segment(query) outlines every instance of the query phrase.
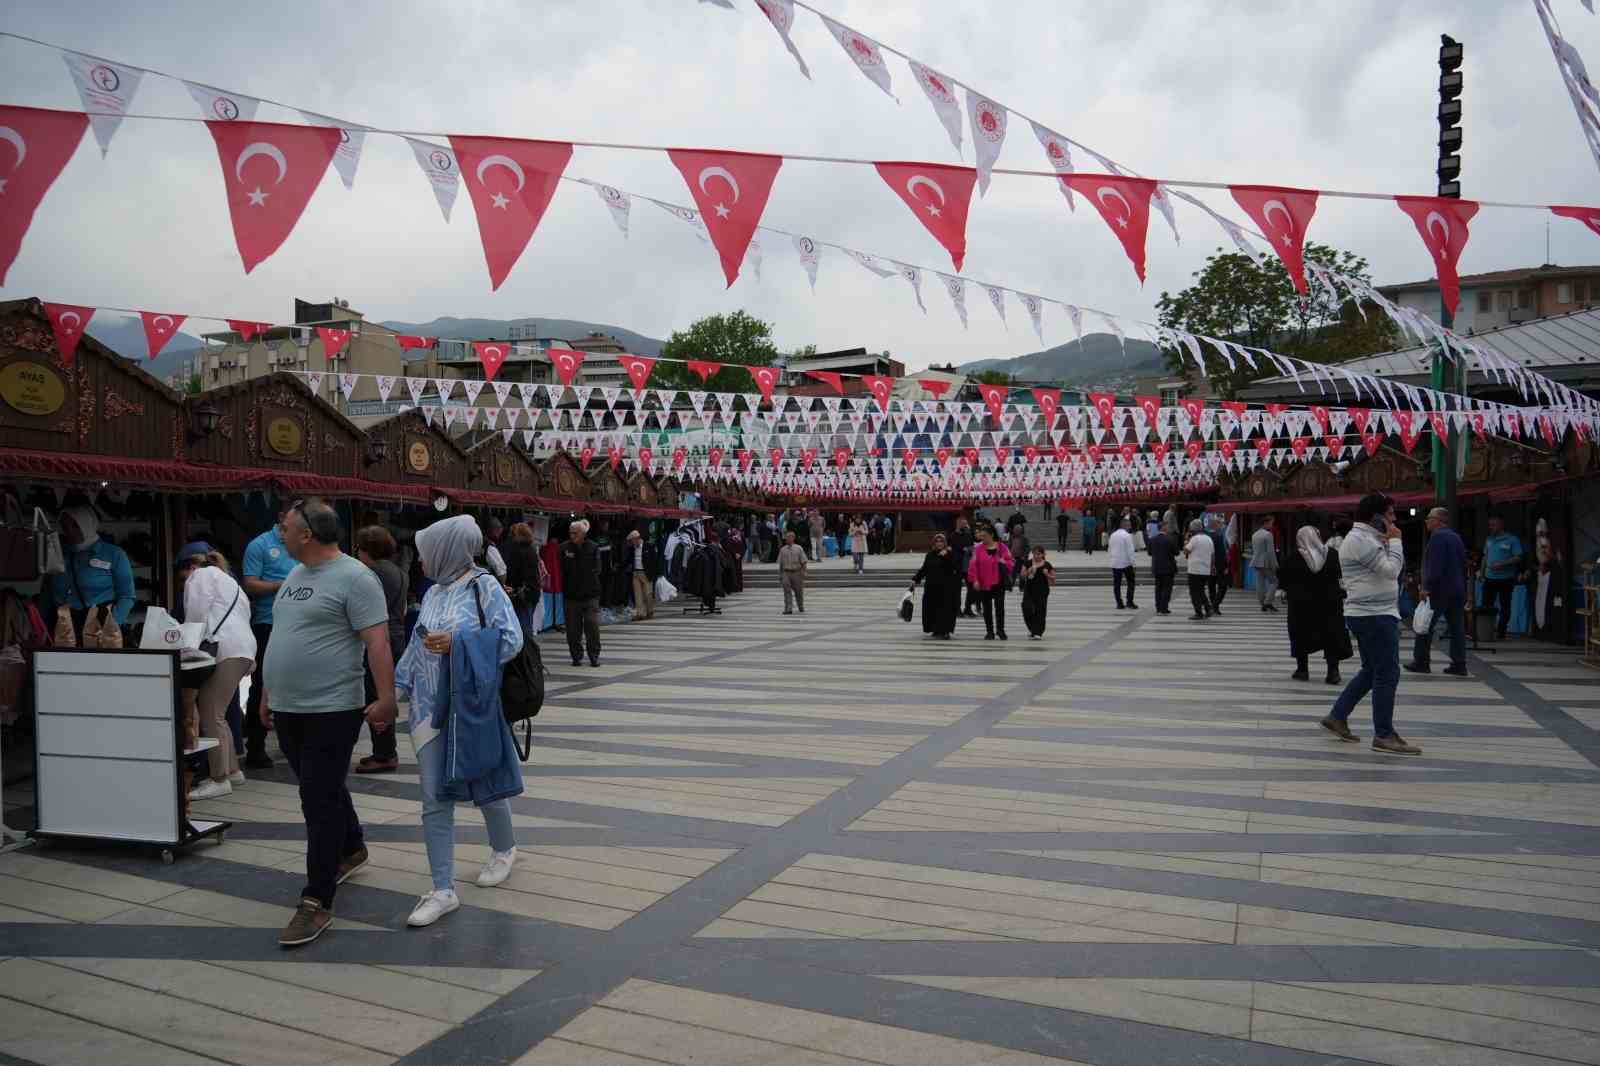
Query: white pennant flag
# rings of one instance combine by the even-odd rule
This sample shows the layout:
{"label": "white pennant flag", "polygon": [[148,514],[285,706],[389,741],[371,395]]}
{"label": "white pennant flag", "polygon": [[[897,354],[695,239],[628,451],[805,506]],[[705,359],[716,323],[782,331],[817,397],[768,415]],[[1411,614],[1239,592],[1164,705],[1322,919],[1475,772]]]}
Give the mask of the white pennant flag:
{"label": "white pennant flag", "polygon": [[217,89],[200,83],[185,81],[185,85],[200,108],[203,118],[209,121],[253,121],[260,101],[253,97]]}
{"label": "white pennant flag", "polygon": [[301,110],[302,116],[313,125],[338,128],[341,134],[339,145],[335,152],[332,162],[347,190],[352,189],[366,131],[364,127],[354,125],[312,112]]}
{"label": "white pennant flag", "polygon": [[90,115],[90,122],[103,156],[107,153],[112,138],[120,125],[144,72],[139,68],[126,66],[75,52],[63,51],[62,55],[77,88],[85,110],[98,113]]}
{"label": "white pennant flag", "polygon": [[338,375],[338,387],[346,402],[350,401],[352,394],[357,383],[357,375],[350,373],[342,373]]}
{"label": "white pennant flag", "polygon": [[992,169],[999,155],[1006,134],[1007,122],[1007,112],[1004,107],[968,87],[967,92],[967,108],[974,144],[980,193],[986,195]]}
{"label": "white pennant flag", "polygon": [[435,415],[437,414],[438,408],[431,405],[425,405],[420,408],[421,412],[427,425],[432,426]]}
{"label": "white pennant flag", "polygon": [[824,24],[858,68],[884,92],[894,99],[888,69],[882,52],[875,41],[819,13]]}
{"label": "white pennant flag", "polygon": [[497,398],[498,403],[503,407],[506,405],[509,395],[514,383],[506,381],[494,381],[492,386]]}
{"label": "white pennant flag", "polygon": [[406,377],[404,380],[413,405],[419,405],[422,396],[427,383],[427,379],[416,377]]}
{"label": "white pennant flag", "polygon": [[324,376],[323,372],[311,372],[306,375],[307,383],[312,393],[320,396],[320,386]]}
{"label": "white pennant flag", "polygon": [[534,440],[536,435],[534,429],[528,429],[523,431],[523,440],[525,449],[532,449]]}
{"label": "white pennant flag", "polygon": [[652,200],[656,205],[687,224],[701,241],[709,243],[710,238],[704,222],[697,211],[661,201]]}
{"label": "white pennant flag", "polygon": [[954,90],[956,83],[944,75],[914,60],[910,60],[909,65],[913,75],[929,100],[958,153],[962,151],[962,116]]}
{"label": "white pennant flag", "polygon": [[967,312],[965,302],[965,281],[962,277],[936,272],[945,286],[964,328],[968,325]]}
{"label": "white pennant flag", "polygon": [[815,290],[816,277],[820,253],[820,249],[811,237],[800,235],[795,235],[793,242],[809,281],[812,291]]}
{"label": "white pennant flag", "polygon": [[502,430],[502,439],[504,444],[509,445],[515,432],[515,428],[506,428]]}
{"label": "white pennant flag", "polygon": [[452,427],[460,412],[458,408],[450,406],[443,407],[444,422],[447,429]]}
{"label": "white pennant flag", "polygon": [[454,391],[454,383],[452,379],[437,378],[432,381],[441,404],[447,402]]}
{"label": "white pennant flag", "polygon": [[926,313],[926,309],[920,293],[921,275],[920,268],[894,260],[899,274],[910,284],[913,289],[919,309]]}
{"label": "white pennant flag", "polygon": [[811,75],[807,65],[791,39],[790,33],[794,19],[793,0],[755,0],[756,5],[766,16],[783,41],[786,48],[797,63],[802,74],[810,80]]}
{"label": "white pennant flag", "polygon": [[449,221],[451,211],[458,192],[459,180],[457,161],[452,149],[409,138],[405,138],[413,151],[416,161],[429,181],[445,221]]}
{"label": "white pennant flag", "polygon": [[478,379],[465,379],[461,382],[466,396],[466,401],[468,405],[474,404],[484,386],[485,382]]}
{"label": "white pennant flag", "polygon": [[992,305],[1004,324],[1006,319],[1004,296],[1004,290],[995,286],[983,285]]}
{"label": "white pennant flag", "polygon": [[1104,313],[1097,312],[1097,315],[1118,338],[1124,356],[1126,356],[1125,335],[1122,329],[1115,319]]}
{"label": "white pennant flag", "polygon": [[[1033,122],[1032,129],[1040,143],[1052,168],[1059,174],[1074,174],[1068,141],[1060,135],[1049,129]],[[1058,187],[1068,203],[1070,210],[1075,210],[1075,204],[1071,188],[1066,182],[1058,180]]]}
{"label": "white pennant flag", "polygon": [[846,255],[871,272],[881,277],[889,277],[897,275],[897,271],[892,268],[884,267],[877,258],[869,254],[849,249],[844,249]]}
{"label": "white pennant flag", "polygon": [[397,378],[390,375],[376,375],[376,386],[380,398],[380,402],[388,402]]}
{"label": "white pennant flag", "polygon": [[631,205],[631,199],[628,194],[608,185],[586,181],[596,192],[601,201],[607,208],[614,222],[625,238],[629,235],[629,221]]}
{"label": "white pennant flag", "polygon": [[1019,298],[1029,313],[1033,326],[1042,345],[1044,341],[1042,331],[1042,302],[1040,298],[1034,295],[1026,293],[1017,293]]}
{"label": "white pennant flag", "polygon": [[762,251],[759,238],[753,233],[747,247],[746,262],[751,266],[756,282],[761,281]]}

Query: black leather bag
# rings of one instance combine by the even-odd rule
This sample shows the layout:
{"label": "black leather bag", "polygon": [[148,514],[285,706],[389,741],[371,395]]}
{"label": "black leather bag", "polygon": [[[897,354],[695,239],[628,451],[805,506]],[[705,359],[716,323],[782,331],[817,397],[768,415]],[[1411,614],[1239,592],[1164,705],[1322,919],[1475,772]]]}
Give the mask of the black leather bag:
{"label": "black leather bag", "polygon": [[[526,634],[521,648],[517,654],[503,666],[501,685],[502,710],[505,719],[513,728],[512,732],[520,758],[525,762],[531,752],[532,736],[532,719],[540,713],[545,696],[545,671],[538,645]],[[481,628],[486,628],[486,620],[476,577],[472,585]],[[515,728],[521,722],[522,730]]]}

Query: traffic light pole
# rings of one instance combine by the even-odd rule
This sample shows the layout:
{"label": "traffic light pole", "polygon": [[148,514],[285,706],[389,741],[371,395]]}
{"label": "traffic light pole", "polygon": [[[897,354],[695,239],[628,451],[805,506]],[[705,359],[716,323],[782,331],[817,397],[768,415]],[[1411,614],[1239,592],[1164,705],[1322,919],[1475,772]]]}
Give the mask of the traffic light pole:
{"label": "traffic light pole", "polygon": [[[1441,35],[1438,121],[1439,125],[1438,196],[1442,198],[1459,198],[1460,147],[1462,138],[1460,98],[1463,86],[1461,70],[1463,46],[1448,35]],[[1457,521],[1457,455],[1462,442],[1460,431],[1447,419],[1446,438],[1441,449],[1435,441],[1434,456],[1435,504],[1449,510],[1452,521]],[[1442,343],[1432,360],[1432,387],[1439,393],[1465,391],[1464,366],[1457,360],[1450,360]],[[1454,312],[1444,304],[1441,290],[1441,325],[1448,330],[1454,327]]]}

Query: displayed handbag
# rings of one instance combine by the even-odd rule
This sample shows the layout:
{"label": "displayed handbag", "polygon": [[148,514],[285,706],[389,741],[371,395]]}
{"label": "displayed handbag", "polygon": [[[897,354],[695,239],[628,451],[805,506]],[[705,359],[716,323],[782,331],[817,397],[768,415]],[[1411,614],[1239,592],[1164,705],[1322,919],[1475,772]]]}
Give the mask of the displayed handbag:
{"label": "displayed handbag", "polygon": [[39,508],[35,508],[33,519],[33,533],[38,572],[45,576],[65,573],[65,559],[59,533],[51,524],[47,515]]}
{"label": "displayed handbag", "polygon": [[[522,730],[512,729],[514,742],[521,760],[526,761],[532,750],[532,718],[539,714],[545,697],[545,671],[537,642],[525,638],[518,653],[503,665],[500,693],[504,718],[512,728],[522,722]],[[488,628],[476,577],[471,583],[481,628]]]}
{"label": "displayed handbag", "polygon": [[63,573],[65,569],[64,555],[59,535],[42,509],[35,508],[31,521],[24,521],[14,498],[7,497],[4,524],[0,526],[0,582],[32,582],[43,576]]}

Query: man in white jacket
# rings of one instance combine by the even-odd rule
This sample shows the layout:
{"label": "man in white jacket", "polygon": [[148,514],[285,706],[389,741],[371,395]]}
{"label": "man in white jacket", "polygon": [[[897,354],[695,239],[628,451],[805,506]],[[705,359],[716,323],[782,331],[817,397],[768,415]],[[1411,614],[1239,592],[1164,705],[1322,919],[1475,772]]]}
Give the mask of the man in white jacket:
{"label": "man in white jacket", "polygon": [[1344,606],[1346,624],[1359,649],[1361,669],[1351,678],[1320,725],[1340,740],[1356,743],[1360,738],[1349,729],[1348,720],[1357,703],[1371,692],[1374,730],[1373,751],[1398,755],[1421,755],[1421,747],[1405,742],[1393,728],[1393,706],[1400,676],[1398,582],[1405,563],[1392,500],[1379,492],[1362,497],[1357,506],[1355,524],[1338,549],[1347,597]]}
{"label": "man in white jacket", "polygon": [[[1113,580],[1114,595],[1117,609],[1139,609],[1134,601],[1135,591],[1135,542],[1131,531],[1132,518],[1124,515],[1119,526],[1109,537],[1108,551]],[[1129,595],[1125,605],[1122,594],[1122,586],[1125,579]]]}

